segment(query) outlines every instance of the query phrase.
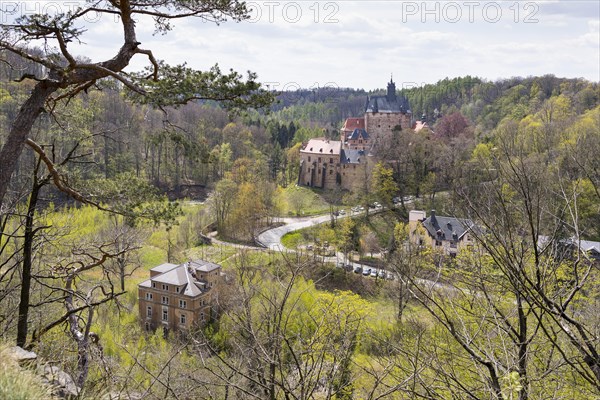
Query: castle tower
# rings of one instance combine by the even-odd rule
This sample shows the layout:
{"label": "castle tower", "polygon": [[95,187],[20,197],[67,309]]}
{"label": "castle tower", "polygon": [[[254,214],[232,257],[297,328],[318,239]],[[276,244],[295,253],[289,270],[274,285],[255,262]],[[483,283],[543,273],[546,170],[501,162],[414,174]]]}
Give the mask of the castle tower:
{"label": "castle tower", "polygon": [[392,103],[396,101],[396,87],[394,82],[393,81],[392,77],[391,77],[390,81],[387,85],[387,93],[386,97],[388,102]]}

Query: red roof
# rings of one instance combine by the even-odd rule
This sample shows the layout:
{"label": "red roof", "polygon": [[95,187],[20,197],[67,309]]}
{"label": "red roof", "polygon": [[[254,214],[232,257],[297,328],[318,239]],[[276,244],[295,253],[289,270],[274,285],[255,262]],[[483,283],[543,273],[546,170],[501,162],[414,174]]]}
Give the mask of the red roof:
{"label": "red roof", "polygon": [[365,123],[364,118],[347,118],[342,129],[342,131],[347,131],[352,132],[356,129],[365,129]]}

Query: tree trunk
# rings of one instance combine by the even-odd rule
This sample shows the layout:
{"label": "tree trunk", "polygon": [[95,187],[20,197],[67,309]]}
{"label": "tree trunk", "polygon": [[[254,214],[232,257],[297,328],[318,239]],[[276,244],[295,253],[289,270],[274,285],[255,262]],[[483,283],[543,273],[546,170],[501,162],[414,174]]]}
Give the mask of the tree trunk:
{"label": "tree trunk", "polygon": [[18,160],[33,125],[43,110],[44,105],[49,96],[58,89],[58,84],[46,81],[42,81],[36,85],[27,101],[22,105],[9,133],[8,137],[0,152],[0,159],[1,163],[0,174],[0,206],[4,204],[4,200],[10,181],[12,175],[17,166]]}
{"label": "tree trunk", "polygon": [[33,229],[34,217],[37,202],[42,184],[38,183],[34,176],[34,182],[29,201],[25,225],[23,256],[22,280],[21,284],[19,308],[17,328],[17,338],[16,342],[17,346],[24,348],[25,346],[28,330],[28,315],[30,300],[31,274],[32,264],[32,250],[35,233]]}

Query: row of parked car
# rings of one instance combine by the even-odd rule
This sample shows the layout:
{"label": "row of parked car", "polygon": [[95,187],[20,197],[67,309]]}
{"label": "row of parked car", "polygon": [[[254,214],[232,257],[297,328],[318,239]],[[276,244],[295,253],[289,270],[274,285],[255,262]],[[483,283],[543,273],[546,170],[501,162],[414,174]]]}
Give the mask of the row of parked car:
{"label": "row of parked car", "polygon": [[366,277],[370,276],[375,278],[377,277],[381,279],[394,280],[395,278],[394,274],[390,272],[385,271],[384,269],[380,269],[368,267],[363,267],[359,265],[354,266],[350,264],[345,264],[341,262],[337,263],[338,268],[342,268],[348,272],[352,271],[357,274],[361,274]]}

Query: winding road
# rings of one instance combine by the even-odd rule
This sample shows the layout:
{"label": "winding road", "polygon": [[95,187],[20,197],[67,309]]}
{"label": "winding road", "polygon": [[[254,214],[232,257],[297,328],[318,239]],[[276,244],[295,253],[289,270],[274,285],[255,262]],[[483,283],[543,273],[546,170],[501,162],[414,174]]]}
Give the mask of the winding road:
{"label": "winding road", "polygon": [[281,240],[284,235],[288,233],[320,224],[330,221],[331,217],[329,214],[312,217],[286,218],[282,219],[285,225],[267,230],[258,235],[256,241],[261,245],[268,249],[282,251],[287,249],[282,245]]}

